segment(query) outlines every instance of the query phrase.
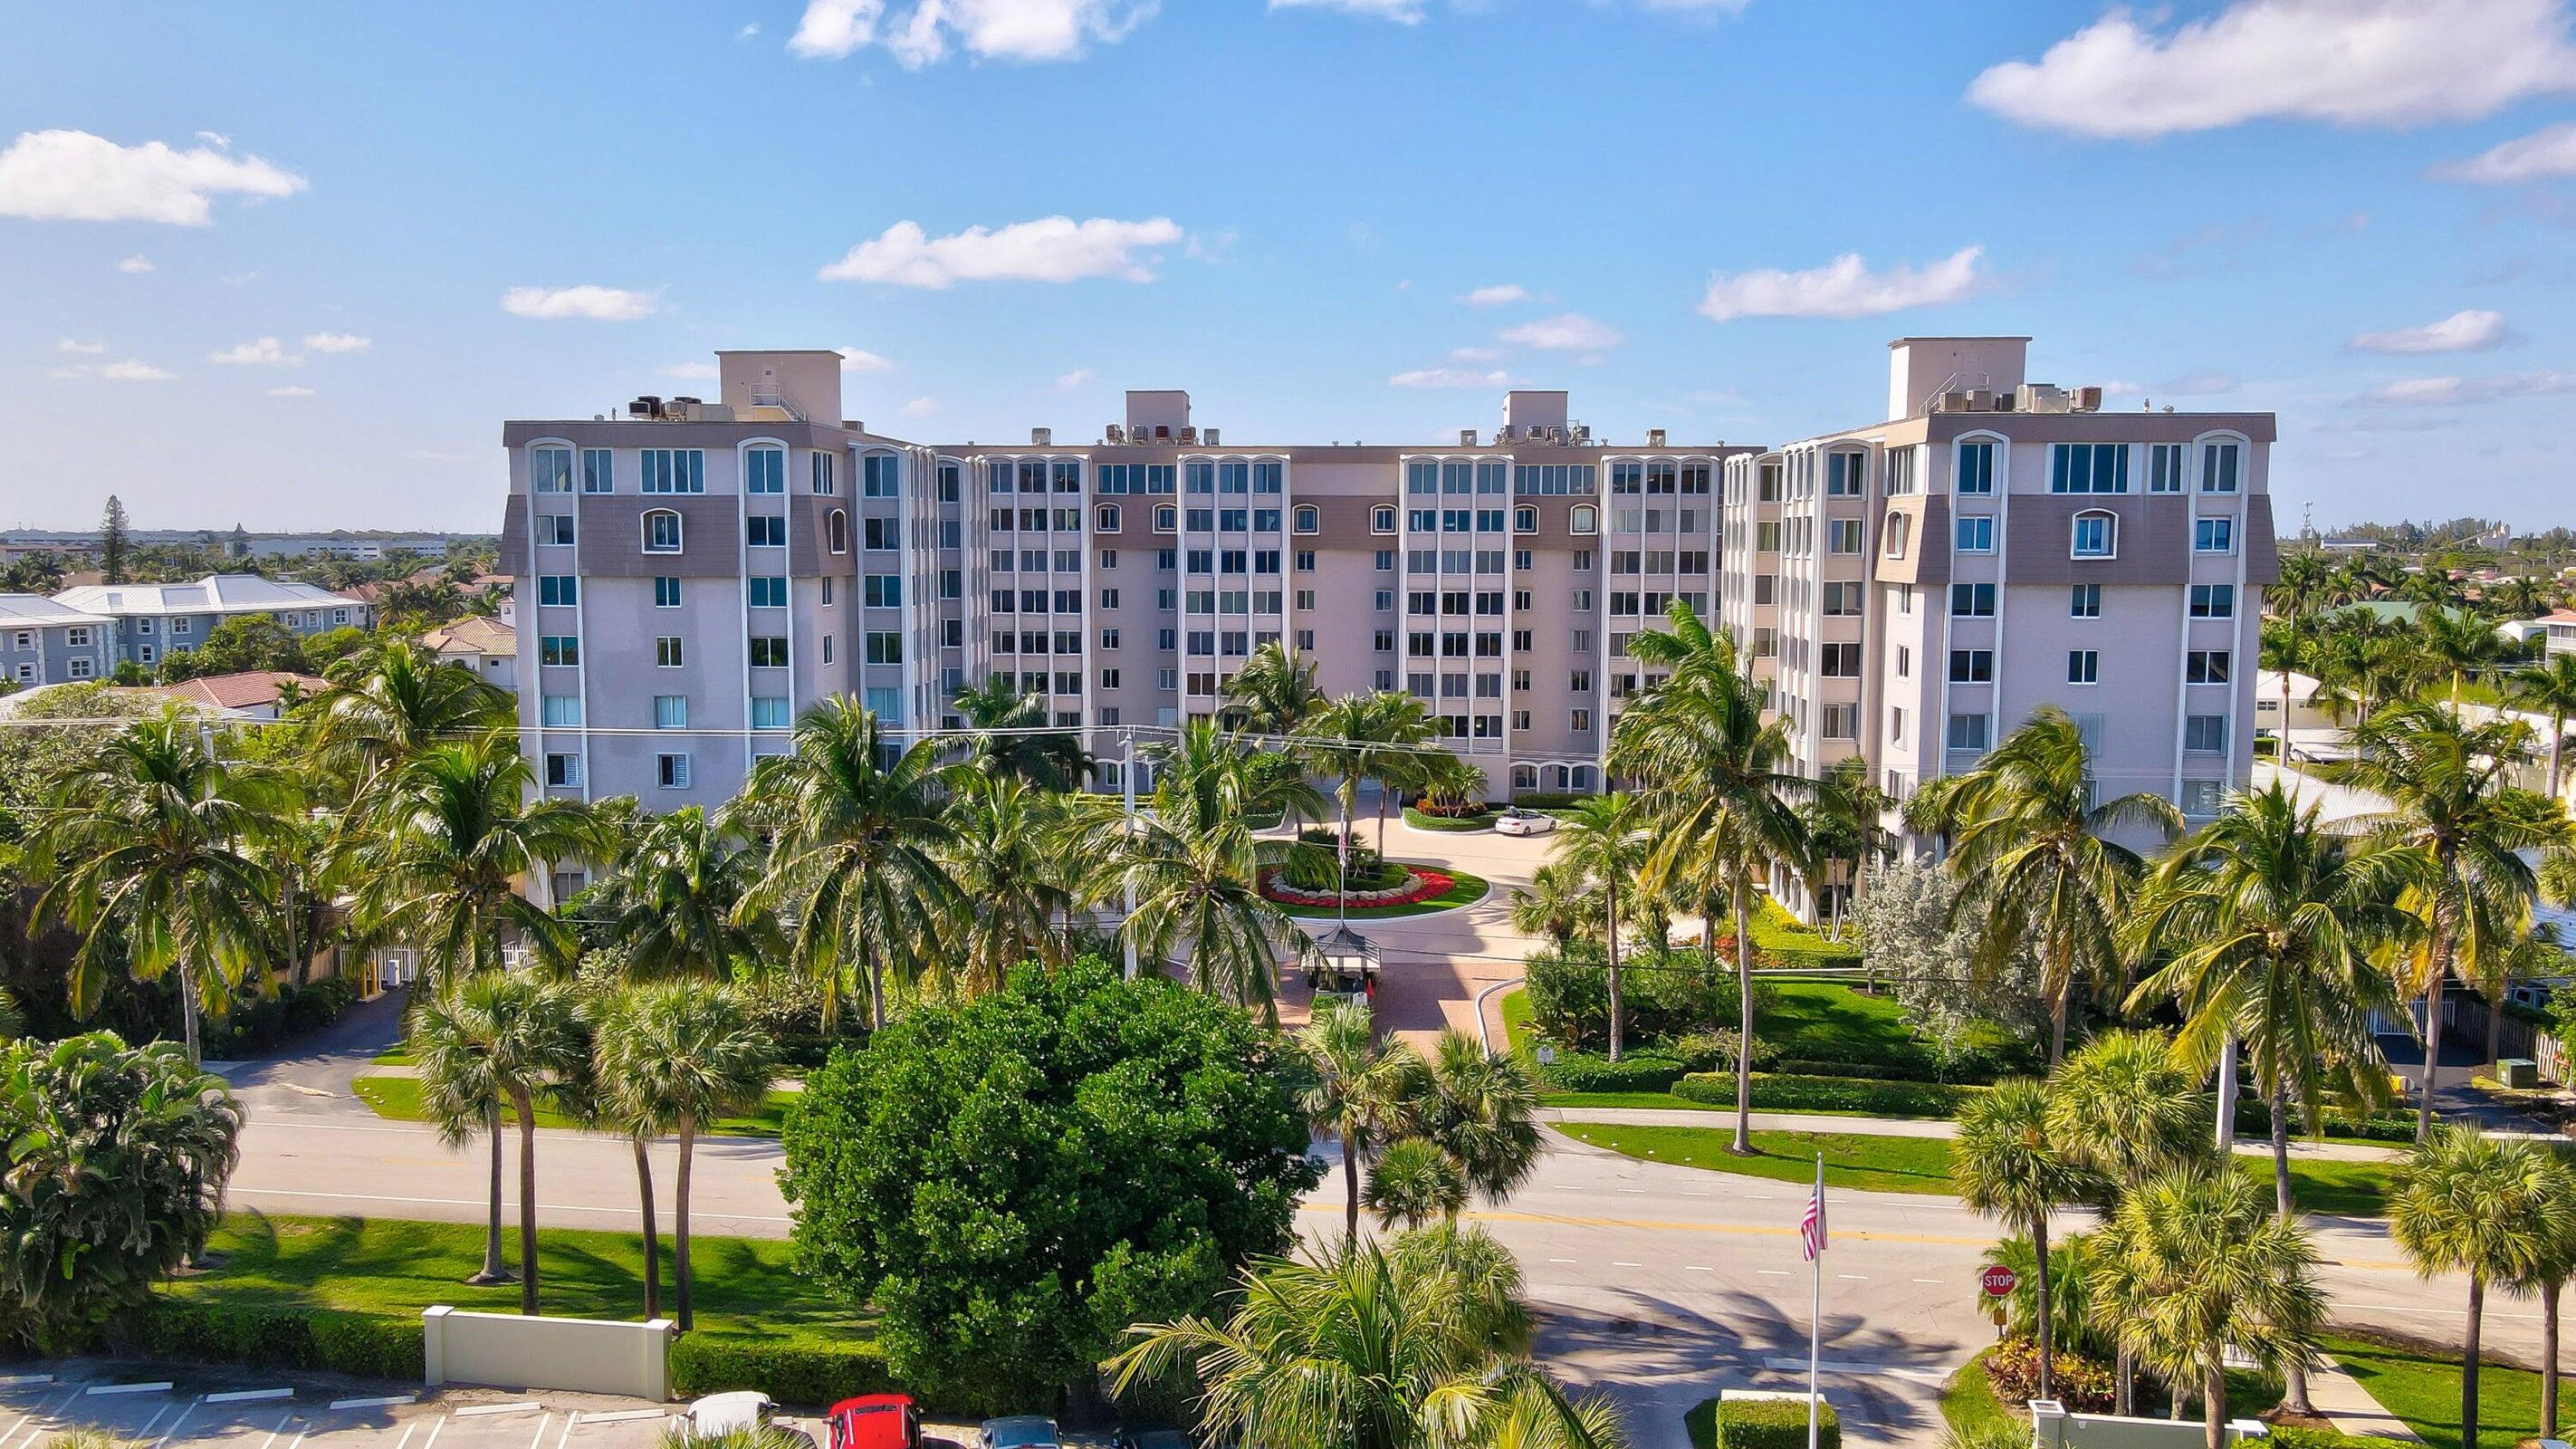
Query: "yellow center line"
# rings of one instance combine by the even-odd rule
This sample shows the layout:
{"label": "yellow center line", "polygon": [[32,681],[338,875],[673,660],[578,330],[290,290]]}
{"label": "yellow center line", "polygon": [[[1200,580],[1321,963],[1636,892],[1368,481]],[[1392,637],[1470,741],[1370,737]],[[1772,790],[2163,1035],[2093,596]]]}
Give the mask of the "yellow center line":
{"label": "yellow center line", "polygon": [[[1468,1221],[1535,1224],[1657,1231],[1676,1231],[1726,1235],[1796,1237],[1798,1229],[1780,1226],[1626,1219],[1601,1217],[1472,1210],[1460,1215]],[[1995,1242],[1992,1237],[1976,1237],[1861,1231],[1837,1229],[1836,1239],[1984,1247]],[[1331,1204],[1303,1204],[1301,1211],[1342,1216],[1344,1208]]]}

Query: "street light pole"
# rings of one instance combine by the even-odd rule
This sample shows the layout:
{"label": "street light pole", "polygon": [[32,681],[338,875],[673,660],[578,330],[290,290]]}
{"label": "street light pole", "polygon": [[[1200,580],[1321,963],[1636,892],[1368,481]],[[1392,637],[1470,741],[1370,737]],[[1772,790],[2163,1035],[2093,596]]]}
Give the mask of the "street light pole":
{"label": "street light pole", "polygon": [[[1122,785],[1127,835],[1132,842],[1136,817],[1136,763],[1134,734],[1132,729],[1122,729],[1123,758]],[[1120,932],[1124,945],[1124,976],[1132,982],[1139,976],[1138,948],[1128,927],[1136,907],[1135,890],[1131,874],[1124,884],[1124,911]]]}

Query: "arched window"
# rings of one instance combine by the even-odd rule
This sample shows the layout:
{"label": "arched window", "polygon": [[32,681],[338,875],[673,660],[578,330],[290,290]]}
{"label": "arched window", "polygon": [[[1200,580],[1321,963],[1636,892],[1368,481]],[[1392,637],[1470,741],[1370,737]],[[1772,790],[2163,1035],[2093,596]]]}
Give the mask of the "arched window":
{"label": "arched window", "polygon": [[1514,532],[1526,534],[1538,532],[1538,511],[1533,505],[1518,505],[1513,511]]}
{"label": "arched window", "polygon": [[644,513],[641,518],[643,551],[649,553],[677,553],[683,550],[682,518],[677,512],[666,509],[653,509]]}
{"label": "arched window", "polygon": [[2117,534],[2117,515],[2105,510],[2086,510],[2076,514],[2072,521],[2070,556],[2081,559],[2108,559],[2116,556]]}
{"label": "arched window", "polygon": [[1300,505],[1294,509],[1293,518],[1294,531],[1299,534],[1314,534],[1319,532],[1320,520],[1319,509],[1313,505]]}
{"label": "arched window", "polygon": [[846,554],[848,550],[848,520],[845,510],[834,509],[827,517],[827,541],[828,551],[833,554]]}
{"label": "arched window", "polygon": [[1371,531],[1376,534],[1394,534],[1397,530],[1397,509],[1390,505],[1381,505],[1373,508],[1371,514]]}
{"label": "arched window", "polygon": [[1597,532],[1597,509],[1591,505],[1576,505],[1569,510],[1569,531],[1574,534],[1589,535]]}
{"label": "arched window", "polygon": [[1516,790],[1536,790],[1538,786],[1538,770],[1535,765],[1517,764],[1512,767],[1511,775],[1512,787]]}
{"label": "arched window", "polygon": [[1095,510],[1095,531],[1103,533],[1115,533],[1121,531],[1121,507],[1113,504],[1099,504]]}
{"label": "arched window", "polygon": [[1886,517],[1884,528],[1884,555],[1892,560],[1905,558],[1909,542],[1911,514],[1892,511]]}
{"label": "arched window", "polygon": [[1155,506],[1153,517],[1153,527],[1155,532],[1165,534],[1177,533],[1178,513],[1174,505],[1164,504]]}

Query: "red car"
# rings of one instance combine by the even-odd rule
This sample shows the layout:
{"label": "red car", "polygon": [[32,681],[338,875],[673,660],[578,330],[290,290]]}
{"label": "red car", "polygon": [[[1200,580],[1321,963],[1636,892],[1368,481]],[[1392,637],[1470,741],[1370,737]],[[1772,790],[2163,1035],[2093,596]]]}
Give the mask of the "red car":
{"label": "red car", "polygon": [[920,1418],[910,1397],[898,1394],[881,1394],[851,1398],[834,1405],[828,1413],[829,1449],[917,1449],[921,1442]]}

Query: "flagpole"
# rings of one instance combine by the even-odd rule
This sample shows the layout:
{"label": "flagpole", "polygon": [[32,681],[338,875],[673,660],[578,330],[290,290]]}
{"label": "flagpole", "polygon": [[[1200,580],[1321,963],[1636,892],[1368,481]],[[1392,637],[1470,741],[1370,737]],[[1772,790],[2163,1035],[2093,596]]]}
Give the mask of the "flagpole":
{"label": "flagpole", "polygon": [[1818,1221],[1817,1250],[1810,1256],[1813,1271],[1810,1335],[1810,1362],[1807,1449],[1819,1449],[1819,1369],[1821,1330],[1821,1276],[1827,1228],[1822,1212],[1823,1162],[1819,1152],[1814,1190]]}

